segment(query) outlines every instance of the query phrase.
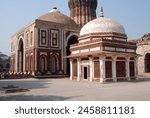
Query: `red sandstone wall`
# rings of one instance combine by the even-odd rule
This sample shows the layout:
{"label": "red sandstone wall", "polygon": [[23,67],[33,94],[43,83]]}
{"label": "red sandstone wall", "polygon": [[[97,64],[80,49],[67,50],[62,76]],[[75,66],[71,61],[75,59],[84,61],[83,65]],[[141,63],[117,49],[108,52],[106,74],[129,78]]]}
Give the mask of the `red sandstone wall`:
{"label": "red sandstone wall", "polygon": [[117,61],[116,66],[117,70],[116,68],[117,76],[118,77],[126,77],[125,64],[125,62],[123,61]]}
{"label": "red sandstone wall", "polygon": [[94,64],[94,78],[100,78],[100,68],[99,61],[95,61]]}
{"label": "red sandstone wall", "polygon": [[106,71],[105,69],[106,72],[106,78],[112,78],[112,62],[110,61],[106,61],[105,64],[106,69],[105,67]]}
{"label": "red sandstone wall", "polygon": [[131,77],[135,76],[134,66],[134,62],[130,62],[130,75]]}
{"label": "red sandstone wall", "polygon": [[77,61],[73,61],[73,70],[74,72],[73,73],[76,78],[77,76]]}

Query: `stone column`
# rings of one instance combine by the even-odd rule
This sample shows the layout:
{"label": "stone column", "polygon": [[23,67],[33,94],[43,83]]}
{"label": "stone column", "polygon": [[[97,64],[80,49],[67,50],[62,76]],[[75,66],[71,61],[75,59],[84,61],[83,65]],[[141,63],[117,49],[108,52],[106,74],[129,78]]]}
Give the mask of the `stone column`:
{"label": "stone column", "polygon": [[77,62],[78,70],[77,68],[78,73],[77,77],[77,81],[80,81],[81,77],[81,59],[79,58],[78,57]]}
{"label": "stone column", "polygon": [[70,80],[73,80],[73,59],[70,59]]}
{"label": "stone column", "polygon": [[129,65],[130,61],[130,57],[126,57],[126,77],[129,82],[131,80],[130,75],[130,66]]}
{"label": "stone column", "polygon": [[[64,49],[63,50],[63,55],[67,55],[66,49],[68,41],[66,41],[66,38],[63,38],[63,45],[62,45]],[[64,66],[64,73],[67,74],[67,60],[69,59],[64,58],[63,64]],[[66,31],[63,31],[63,37],[66,37]]]}
{"label": "stone column", "polygon": [[38,70],[37,63],[38,65],[37,60],[37,49],[35,47],[34,54],[34,64],[35,66],[34,71],[37,71]]}
{"label": "stone column", "polygon": [[89,57],[90,67],[90,82],[92,82],[94,78],[94,66],[93,57]]}
{"label": "stone column", "polygon": [[15,73],[19,72],[18,63],[19,65],[19,58],[18,60],[19,53],[18,48],[16,52],[16,55],[15,59],[16,57],[15,64],[15,72],[14,70]]}
{"label": "stone column", "polygon": [[100,56],[99,58],[100,68],[100,83],[104,83],[105,81],[106,76],[105,67],[105,57],[104,56]]}
{"label": "stone column", "polygon": [[112,74],[113,82],[117,82],[117,78],[116,67],[116,63],[117,57],[115,56],[113,57],[112,58]]}
{"label": "stone column", "polygon": [[22,58],[23,64],[23,69],[22,69],[24,73],[26,70],[26,44],[25,42],[24,44],[25,40],[23,43],[24,43],[23,45],[23,55],[22,53],[23,57],[23,60]]}
{"label": "stone column", "polygon": [[39,57],[38,56],[38,39],[39,41],[38,37],[39,39],[38,34],[38,30],[39,30],[37,26],[35,26],[34,29],[34,42],[33,40],[34,48],[35,48],[34,51],[34,66],[35,76],[38,72],[39,74],[39,66],[37,65],[39,65],[38,61],[40,61]]}
{"label": "stone column", "polygon": [[135,57],[134,66],[135,75],[135,79],[138,80],[138,57]]}

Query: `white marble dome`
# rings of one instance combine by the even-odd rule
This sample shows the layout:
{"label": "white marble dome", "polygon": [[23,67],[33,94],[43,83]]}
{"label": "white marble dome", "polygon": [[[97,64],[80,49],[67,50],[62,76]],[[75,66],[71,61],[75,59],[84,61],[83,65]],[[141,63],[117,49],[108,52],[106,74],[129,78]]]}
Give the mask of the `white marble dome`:
{"label": "white marble dome", "polygon": [[125,31],[124,27],[119,23],[111,19],[104,17],[100,17],[98,18],[93,20],[89,22],[84,26],[83,27],[80,32],[80,36],[81,36],[93,33],[105,33],[109,32],[110,34],[110,32],[115,33],[126,34]]}

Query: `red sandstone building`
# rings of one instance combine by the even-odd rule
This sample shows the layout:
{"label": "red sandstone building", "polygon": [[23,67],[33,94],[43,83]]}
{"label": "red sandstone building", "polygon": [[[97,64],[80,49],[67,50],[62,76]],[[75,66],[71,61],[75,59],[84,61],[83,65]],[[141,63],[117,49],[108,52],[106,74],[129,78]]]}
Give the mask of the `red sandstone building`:
{"label": "red sandstone building", "polygon": [[70,66],[69,59],[63,58],[66,56],[70,55],[70,45],[75,43],[79,43],[77,39],[79,34],[80,28],[82,26],[91,20],[95,18],[96,18],[96,14],[97,0],[86,0],[88,1],[81,0],[77,1],[73,0],[69,0],[69,7],[71,11],[71,18],[63,14],[55,8],[48,13],[34,20],[34,21],[17,32],[11,37],[11,57],[10,61],[11,63],[11,67],[10,72],[14,74],[30,74],[35,77],[50,77],[69,76],[70,74]]}
{"label": "red sandstone building", "polygon": [[10,71],[14,73],[29,73],[36,77],[50,77],[63,76],[68,74],[69,70],[67,66],[67,61],[68,60],[63,57],[67,55],[69,49],[68,48],[70,44],[75,43],[73,39],[77,39],[79,31],[78,25],[72,19],[65,15],[61,13],[55,8],[48,13],[38,18],[28,25],[13,35],[11,39],[11,67]]}

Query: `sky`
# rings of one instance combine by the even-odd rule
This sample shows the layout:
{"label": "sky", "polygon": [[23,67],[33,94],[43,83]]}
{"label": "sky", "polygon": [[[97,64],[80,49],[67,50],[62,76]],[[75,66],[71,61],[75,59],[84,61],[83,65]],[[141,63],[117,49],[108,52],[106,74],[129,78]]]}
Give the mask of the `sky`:
{"label": "sky", "polygon": [[[5,54],[10,55],[10,38],[13,34],[26,25],[30,23],[35,19],[40,16],[50,11],[53,7],[57,7],[63,14],[70,15],[70,12],[68,6],[68,0],[5,0],[1,0],[0,3],[0,52],[2,52]],[[104,13],[105,17],[107,17],[117,21],[123,25],[126,31],[129,40],[139,38],[145,34],[150,32],[150,0],[98,0],[97,15],[98,18],[100,13],[100,8],[102,5],[104,9]]]}

